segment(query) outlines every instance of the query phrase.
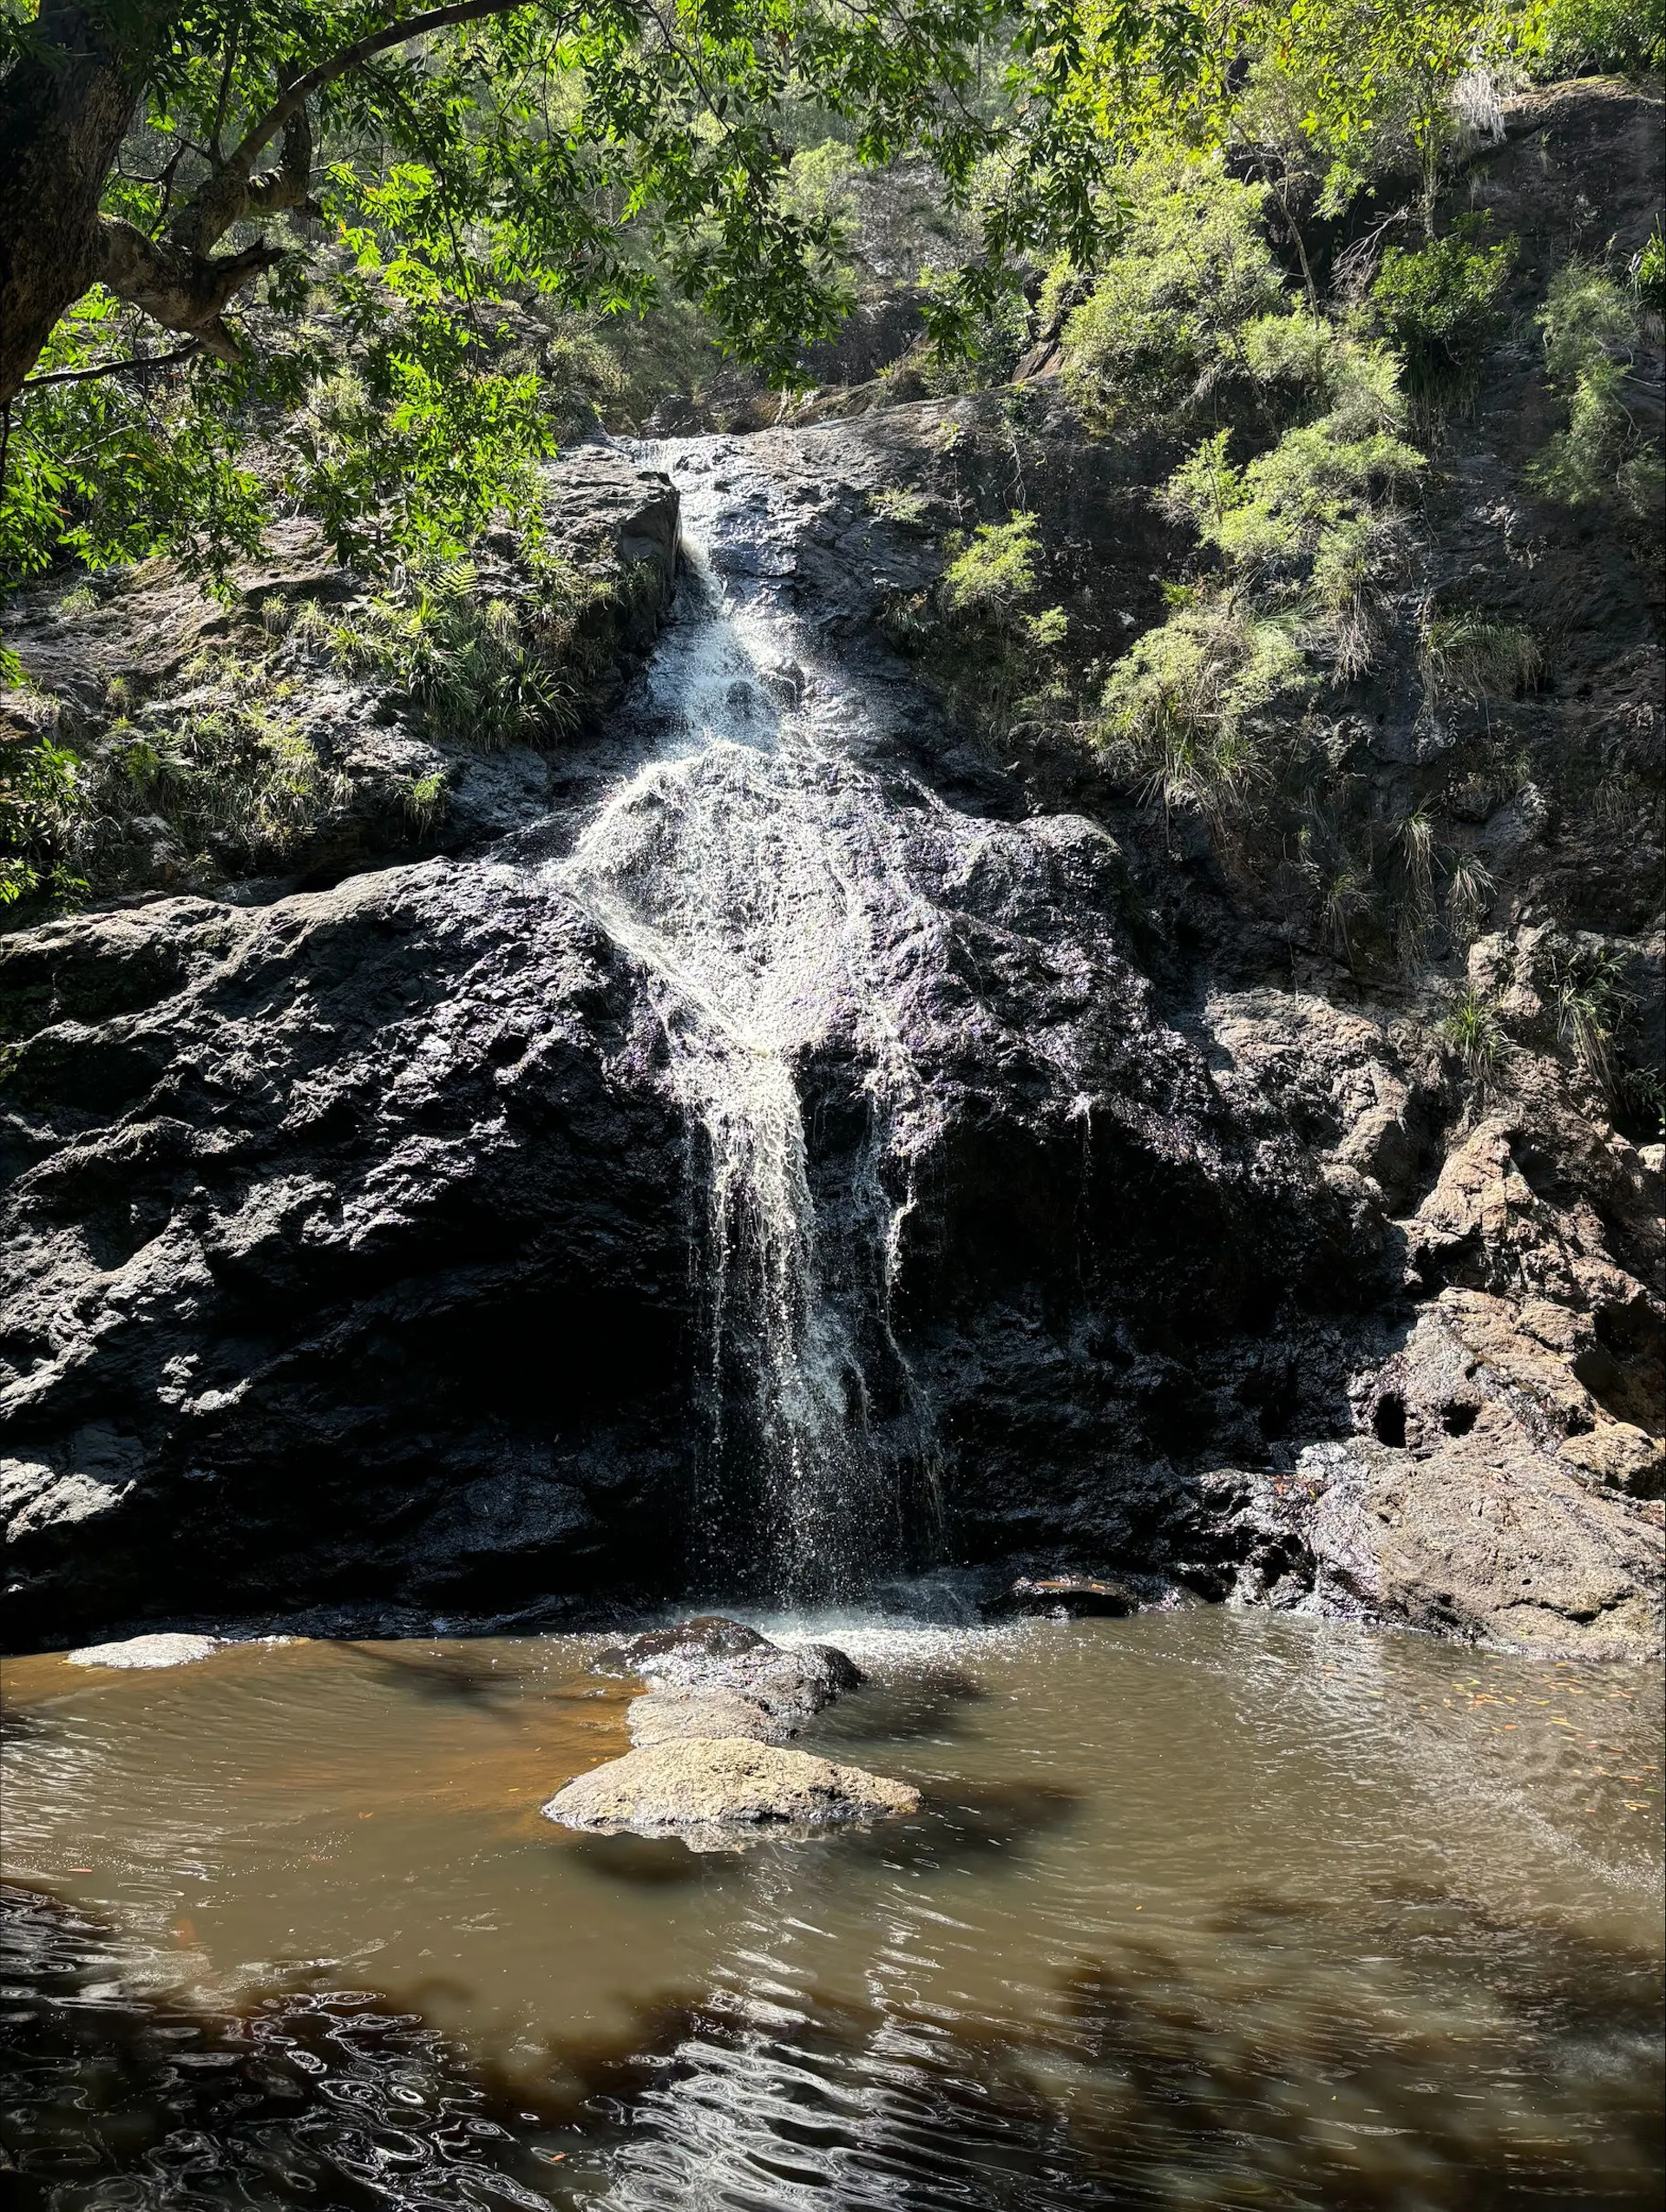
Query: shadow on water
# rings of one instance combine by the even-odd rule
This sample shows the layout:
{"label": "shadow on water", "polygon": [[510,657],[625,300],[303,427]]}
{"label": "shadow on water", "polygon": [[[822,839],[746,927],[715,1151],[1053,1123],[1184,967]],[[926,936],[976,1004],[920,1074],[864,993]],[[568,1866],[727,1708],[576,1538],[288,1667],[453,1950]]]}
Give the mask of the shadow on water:
{"label": "shadow on water", "polygon": [[400,1994],[288,1987],[233,2014],[123,1989],[109,1930],[36,1893],[0,1893],[0,2125],[10,2204],[34,2212],[128,2212],[131,2207],[531,2208],[587,2203],[675,2212],[881,2207],[897,2212],[1047,2212],[1174,2203],[1331,2212],[1501,2212],[1554,2205],[1657,2206],[1662,2182],[1660,1993],[1656,1962],[1556,1928],[1498,1926],[1431,1894],[1420,1945],[1451,1985],[1498,1976],[1503,1940],[1512,1987],[1498,2037],[1382,2012],[1346,1985],[1289,2003],[1279,1963],[1292,1941],[1350,1953],[1394,1938],[1413,1900],[1384,1895],[1381,1927],[1248,1894],[1221,1917],[1233,1971],[1204,1985],[1160,1938],[1129,1939],[1059,1978],[1037,2017],[1024,2024],[803,1993],[786,2008],[737,1995],[640,2005],[615,2034],[552,2043],[514,2068],[472,2062]]}
{"label": "shadow on water", "polygon": [[344,1646],[390,1685],[403,1688],[423,1700],[488,1711],[516,1699],[521,1686],[513,1676],[507,1676],[488,1659],[476,1660],[454,1647],[443,1652],[418,1652],[407,1656],[379,1645],[355,1642]]}
{"label": "shadow on water", "polygon": [[886,1741],[902,1743],[922,1738],[949,1741],[962,1732],[962,1717],[970,1719],[969,1708],[987,1699],[987,1690],[969,1674],[948,1667],[925,1667],[894,1681],[869,1681],[859,1696],[844,1698],[817,1718],[813,1733],[817,1746]]}

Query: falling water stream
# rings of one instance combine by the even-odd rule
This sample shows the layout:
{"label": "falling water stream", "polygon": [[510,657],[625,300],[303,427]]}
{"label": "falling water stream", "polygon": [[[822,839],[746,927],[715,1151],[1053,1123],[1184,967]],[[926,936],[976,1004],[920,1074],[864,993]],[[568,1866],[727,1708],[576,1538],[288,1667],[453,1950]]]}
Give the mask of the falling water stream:
{"label": "falling water stream", "polygon": [[[738,589],[713,566],[701,533],[725,497],[699,474],[684,488],[685,574],[676,617],[629,711],[650,756],[603,804],[551,875],[645,972],[669,1050],[671,1088],[700,1142],[692,1179],[705,1198],[694,1243],[706,1495],[696,1517],[712,1548],[709,1573],[746,1561],[758,1587],[784,1602],[851,1596],[906,1550],[911,1522],[908,1472],[932,1512],[930,1423],[889,1324],[898,1226],[909,1201],[888,1194],[882,1168],[919,1106],[907,1050],[875,980],[867,887],[881,871],[899,877],[871,781],[850,759],[847,743],[862,706],[840,670],[818,666],[799,624],[764,586]],[[812,1182],[800,1069],[807,1054],[842,1046],[860,1061],[866,1129],[841,1195],[842,1279],[834,1279]],[[883,1393],[902,1402],[909,1436],[883,1450],[876,1435],[870,1360],[877,1348]]]}

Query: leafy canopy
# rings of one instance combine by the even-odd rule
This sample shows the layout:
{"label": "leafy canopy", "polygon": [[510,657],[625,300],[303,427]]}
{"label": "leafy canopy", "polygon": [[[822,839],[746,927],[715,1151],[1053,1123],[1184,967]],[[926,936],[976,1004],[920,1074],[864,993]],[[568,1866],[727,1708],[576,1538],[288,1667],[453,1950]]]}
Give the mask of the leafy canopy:
{"label": "leafy canopy", "polygon": [[[535,531],[535,465],[554,438],[528,307],[542,298],[611,317],[639,313],[669,287],[696,304],[725,346],[778,382],[790,382],[803,345],[833,331],[850,302],[837,248],[838,193],[808,189],[783,119],[807,106],[841,120],[857,163],[923,150],[961,204],[984,178],[983,252],[933,304],[946,334],[967,330],[1009,279],[1013,256],[1043,239],[1089,246],[1109,153],[1081,103],[1083,23],[1096,52],[1141,43],[1145,67],[1186,68],[1198,25],[1189,0],[1033,0],[1013,22],[1002,0],[471,0],[423,11],[386,0],[213,0],[166,11],[157,0],[11,0],[0,21],[0,141],[30,151],[30,102],[76,82],[74,57],[88,40],[139,100],[139,121],[108,160],[86,284],[68,277],[62,308],[6,418],[0,575],[16,581],[68,553],[95,566],[166,548],[211,576],[253,550],[274,511],[315,516],[343,558],[369,570],[458,557],[494,513]],[[993,95],[977,95],[984,55],[996,56]]]}

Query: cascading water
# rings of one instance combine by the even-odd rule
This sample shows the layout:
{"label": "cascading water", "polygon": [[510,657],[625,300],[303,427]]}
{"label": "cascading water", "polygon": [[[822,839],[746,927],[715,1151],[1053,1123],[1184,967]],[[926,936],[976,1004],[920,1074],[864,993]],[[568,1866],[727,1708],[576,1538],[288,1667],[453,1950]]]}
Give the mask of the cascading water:
{"label": "cascading water", "polygon": [[[693,535],[677,612],[630,711],[653,756],[607,799],[554,874],[646,974],[669,1049],[670,1085],[695,1135],[706,1209],[694,1243],[701,1328],[705,1482],[697,1515],[707,1577],[791,1602],[848,1595],[906,1554],[922,1516],[913,1492],[933,1511],[928,1422],[889,1326],[889,1295],[907,1194],[895,1201],[886,1189],[882,1157],[914,1094],[907,1054],[870,977],[872,959],[863,885],[889,863],[867,780],[840,756],[836,736],[854,704],[836,681],[804,673],[805,645],[789,617],[758,592],[736,593],[717,573]],[[866,1127],[845,1178],[832,1237],[819,1218],[798,1072],[804,1054],[837,1044],[860,1059]],[[719,494],[685,501],[694,533]]]}

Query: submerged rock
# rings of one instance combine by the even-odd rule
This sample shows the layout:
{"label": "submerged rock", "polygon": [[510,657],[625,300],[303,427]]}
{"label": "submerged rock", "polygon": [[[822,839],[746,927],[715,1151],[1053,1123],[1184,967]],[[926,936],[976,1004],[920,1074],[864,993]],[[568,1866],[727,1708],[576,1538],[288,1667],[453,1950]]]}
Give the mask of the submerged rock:
{"label": "submerged rock", "polygon": [[777,1744],[796,1731],[796,1724],[771,1712],[763,1704],[723,1690],[656,1691],[633,1701],[626,1718],[633,1744],[641,1748],[668,1741],[705,1738],[746,1738]]}
{"label": "submerged rock", "polygon": [[[845,1652],[822,1642],[782,1647],[742,1623],[718,1615],[702,1615],[664,1631],[646,1632],[599,1654],[592,1671],[607,1674],[635,1674],[666,1691],[727,1697],[760,1709],[778,1735],[790,1734],[847,1690],[859,1687],[866,1679]],[[718,1732],[690,1727],[677,1732],[690,1735]]]}
{"label": "submerged rock", "polygon": [[190,1665],[208,1659],[220,1647],[222,1639],[201,1634],[160,1633],[82,1647],[66,1655],[72,1665],[122,1669],[160,1669]]}
{"label": "submerged rock", "polygon": [[808,1830],[830,1824],[902,1816],[918,1810],[921,1794],[912,1786],[796,1751],[780,1749],[741,1738],[670,1741],[636,1750],[569,1783],[541,1809],[545,1817],[569,1828],[596,1832],[681,1836],[695,1849],[729,1848],[751,1830]]}
{"label": "submerged rock", "polygon": [[1004,1593],[984,1607],[985,1612],[993,1617],[1032,1615],[1057,1618],[1123,1617],[1140,1609],[1138,1594],[1124,1582],[1084,1577],[1061,1576],[1041,1578],[1020,1577]]}

